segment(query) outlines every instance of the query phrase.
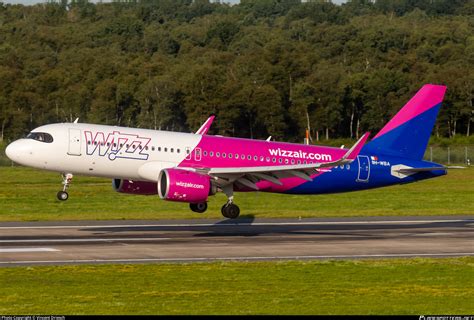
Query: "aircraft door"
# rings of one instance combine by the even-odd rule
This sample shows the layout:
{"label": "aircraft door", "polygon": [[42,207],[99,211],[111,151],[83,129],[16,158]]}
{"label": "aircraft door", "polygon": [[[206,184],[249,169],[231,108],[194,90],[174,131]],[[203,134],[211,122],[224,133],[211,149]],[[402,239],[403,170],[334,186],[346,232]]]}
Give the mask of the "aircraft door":
{"label": "aircraft door", "polygon": [[201,161],[201,148],[196,148],[195,151],[195,161]]}
{"label": "aircraft door", "polygon": [[358,158],[357,156],[359,166],[357,182],[365,182],[365,183],[369,181],[370,171],[370,161],[368,156],[359,155]]}
{"label": "aircraft door", "polygon": [[69,140],[68,155],[80,156],[81,154],[81,131],[80,129],[76,129],[70,128],[69,131]]}

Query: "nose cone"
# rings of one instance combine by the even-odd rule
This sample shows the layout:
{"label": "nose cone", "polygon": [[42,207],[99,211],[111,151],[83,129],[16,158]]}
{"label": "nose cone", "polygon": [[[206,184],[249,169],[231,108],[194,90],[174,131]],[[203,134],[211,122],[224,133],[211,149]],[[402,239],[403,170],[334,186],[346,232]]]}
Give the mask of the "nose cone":
{"label": "nose cone", "polygon": [[13,142],[6,147],[5,152],[7,156],[10,160],[14,161],[15,147],[15,142]]}
{"label": "nose cone", "polygon": [[8,145],[5,151],[6,154],[9,159],[15,162],[20,163],[28,156],[30,156],[32,152],[31,153],[31,148],[28,144],[21,140],[17,140]]}

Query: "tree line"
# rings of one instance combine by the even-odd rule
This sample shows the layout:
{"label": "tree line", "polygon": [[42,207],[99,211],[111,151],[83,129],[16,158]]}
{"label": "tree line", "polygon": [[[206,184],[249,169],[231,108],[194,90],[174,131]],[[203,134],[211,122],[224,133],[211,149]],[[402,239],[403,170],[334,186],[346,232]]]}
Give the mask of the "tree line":
{"label": "tree line", "polygon": [[211,134],[258,138],[265,138],[270,135],[281,140],[301,142],[307,127],[313,140],[339,138],[355,138],[365,131],[377,132],[424,83],[447,84],[448,90],[434,132],[438,137],[471,136],[474,113],[474,0],[354,0],[340,6],[327,1],[267,0],[243,0],[237,5],[216,3],[205,0],[143,0],[93,4],[85,0],[62,1],[31,6],[0,4],[0,139],[10,141],[43,124],[79,120],[86,122],[188,132],[195,131],[210,114],[218,115]]}

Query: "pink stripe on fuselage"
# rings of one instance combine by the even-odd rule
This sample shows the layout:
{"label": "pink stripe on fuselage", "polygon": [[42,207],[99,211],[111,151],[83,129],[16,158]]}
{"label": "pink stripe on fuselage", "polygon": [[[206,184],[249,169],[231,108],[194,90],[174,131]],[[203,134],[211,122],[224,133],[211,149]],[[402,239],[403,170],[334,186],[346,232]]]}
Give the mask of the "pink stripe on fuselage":
{"label": "pink stripe on fuselage", "polygon": [[419,115],[441,103],[445,94],[446,86],[427,84],[422,87],[416,94],[383,128],[374,138],[375,139],[396,128]]}
{"label": "pink stripe on fuselage", "polygon": [[[323,163],[337,160],[343,156],[347,151],[347,149],[299,144],[237,138],[212,136],[202,136],[201,140],[188,157],[179,164],[179,167],[209,168],[275,166],[310,163]],[[257,184],[261,190],[277,192],[285,191],[306,182],[304,179],[292,177],[280,179],[284,186],[279,186],[275,184],[264,181]],[[311,177],[317,176],[317,173]]]}
{"label": "pink stripe on fuselage", "polygon": [[[178,166],[193,167],[217,168],[228,167],[278,166],[302,163],[323,163],[337,160],[344,155],[347,150],[339,148],[288,143],[225,137],[211,136],[207,135],[202,137],[200,142],[192,152],[189,160],[185,159]],[[200,148],[201,156],[201,160],[195,160],[199,158],[196,154]],[[212,157],[209,152],[213,152]]]}

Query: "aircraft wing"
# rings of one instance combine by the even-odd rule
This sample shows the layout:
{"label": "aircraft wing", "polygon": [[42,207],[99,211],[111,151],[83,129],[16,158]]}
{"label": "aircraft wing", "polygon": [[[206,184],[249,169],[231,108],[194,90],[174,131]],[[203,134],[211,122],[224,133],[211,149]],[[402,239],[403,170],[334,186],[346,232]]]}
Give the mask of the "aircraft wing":
{"label": "aircraft wing", "polygon": [[340,158],[334,161],[322,163],[305,164],[270,166],[246,167],[206,168],[194,169],[197,172],[209,175],[215,179],[218,185],[223,186],[234,183],[239,183],[254,190],[258,190],[256,183],[263,180],[268,181],[277,185],[283,185],[279,179],[289,177],[297,177],[308,181],[312,181],[311,175],[317,173],[319,169],[333,167],[349,163],[356,159],[360,151],[367,140],[370,133],[366,133]]}
{"label": "aircraft wing", "polygon": [[211,115],[198,130],[197,130],[195,134],[201,135],[205,135],[209,130],[215,117],[214,115]]}

